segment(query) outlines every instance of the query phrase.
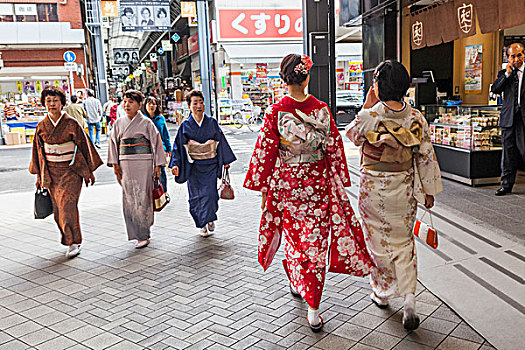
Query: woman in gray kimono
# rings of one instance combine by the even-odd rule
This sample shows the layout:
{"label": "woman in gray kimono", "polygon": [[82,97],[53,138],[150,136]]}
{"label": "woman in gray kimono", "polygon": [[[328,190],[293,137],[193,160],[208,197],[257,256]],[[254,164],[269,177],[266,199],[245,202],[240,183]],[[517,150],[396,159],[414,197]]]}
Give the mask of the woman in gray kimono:
{"label": "woman in gray kimono", "polygon": [[108,166],[113,167],[117,180],[122,187],[123,193],[123,211],[129,240],[137,240],[135,248],[142,248],[148,246],[150,239],[150,228],[153,224],[154,215],[152,193],[154,183],[153,178],[159,178],[161,171],[161,167],[166,165],[166,158],[160,134],[152,121],[140,112],[144,96],[139,90],[129,90],[124,93],[123,107],[127,115],[115,121],[109,144],[108,157]]}

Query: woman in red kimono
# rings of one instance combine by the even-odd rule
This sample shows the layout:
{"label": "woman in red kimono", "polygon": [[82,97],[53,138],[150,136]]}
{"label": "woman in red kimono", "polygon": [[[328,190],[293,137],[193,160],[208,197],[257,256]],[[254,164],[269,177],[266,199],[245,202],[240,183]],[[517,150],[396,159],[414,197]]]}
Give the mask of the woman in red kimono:
{"label": "woman in red kimono", "polygon": [[320,331],[323,325],[319,309],[324,283],[328,255],[328,271],[362,276],[369,274],[372,263],[367,251],[359,222],[355,216],[344,188],[350,186],[350,180],[342,140],[327,105],[304,92],[309,82],[309,71],[313,63],[308,56],[290,54],[283,59],[280,68],[280,75],[288,86],[289,94],[266,111],[263,127],[260,132],[245,181],[244,186],[249,189],[262,192],[262,214],[259,237],[259,262],[266,271],[280,245],[281,236],[284,232],[285,252],[284,269],[289,279],[291,293],[295,296],[301,296],[309,305],[307,321],[314,332]]}

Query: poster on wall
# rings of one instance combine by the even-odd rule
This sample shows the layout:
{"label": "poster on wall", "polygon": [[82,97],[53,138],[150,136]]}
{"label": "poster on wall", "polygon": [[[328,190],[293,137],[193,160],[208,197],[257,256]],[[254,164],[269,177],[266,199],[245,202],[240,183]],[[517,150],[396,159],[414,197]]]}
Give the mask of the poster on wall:
{"label": "poster on wall", "polygon": [[139,62],[139,50],[137,49],[125,48],[116,48],[114,49],[113,50],[113,60],[114,64],[138,64]]}
{"label": "poster on wall", "polygon": [[465,46],[465,94],[480,94],[482,91],[482,44],[477,45],[469,45]]}
{"label": "poster on wall", "polygon": [[256,66],[256,74],[257,78],[267,78],[267,64],[265,63],[257,63]]}
{"label": "poster on wall", "polygon": [[171,26],[170,13],[170,6],[168,0],[148,0],[144,1],[136,0],[120,0],[120,11],[122,27],[122,31],[169,31]]}
{"label": "poster on wall", "polygon": [[130,72],[129,66],[127,65],[114,65],[111,67],[112,71],[112,75],[118,77],[125,77],[129,76]]}

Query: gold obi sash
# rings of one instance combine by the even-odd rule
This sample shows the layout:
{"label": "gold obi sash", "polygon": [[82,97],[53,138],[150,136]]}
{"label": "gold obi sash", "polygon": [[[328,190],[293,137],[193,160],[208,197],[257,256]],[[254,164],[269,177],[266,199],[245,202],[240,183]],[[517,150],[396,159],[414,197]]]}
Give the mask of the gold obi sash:
{"label": "gold obi sash", "polygon": [[326,107],[320,110],[314,111],[315,115],[307,115],[296,108],[295,114],[288,112],[279,112],[278,117],[278,127],[280,135],[280,143],[279,148],[282,161],[288,164],[311,163],[324,159],[324,152],[329,133],[330,121],[330,113]]}
{"label": "gold obi sash", "polygon": [[190,157],[194,160],[211,159],[217,157],[217,148],[218,142],[215,140],[209,140],[204,143],[203,144],[193,140],[189,140],[187,147],[187,152]]}
{"label": "gold obi sash", "polygon": [[420,144],[422,136],[422,126],[418,121],[414,121],[409,129],[404,128],[395,122],[390,120],[384,120],[379,122],[377,131],[369,131],[366,135],[366,140],[362,148],[361,166],[369,170],[391,172],[399,172],[409,170],[412,166],[412,162],[413,152]]}
{"label": "gold obi sash", "polygon": [[46,159],[51,162],[70,162],[74,159],[77,149],[75,144],[73,141],[69,141],[61,144],[52,144],[44,143],[44,147]]}

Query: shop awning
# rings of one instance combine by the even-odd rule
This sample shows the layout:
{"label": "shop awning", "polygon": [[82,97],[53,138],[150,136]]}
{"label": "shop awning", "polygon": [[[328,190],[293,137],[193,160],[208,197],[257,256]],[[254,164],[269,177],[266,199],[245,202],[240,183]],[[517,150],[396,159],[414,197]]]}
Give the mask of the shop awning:
{"label": "shop awning", "polygon": [[281,44],[277,43],[273,43],[269,44],[222,44],[222,46],[226,52],[226,63],[280,63],[283,57],[291,53],[297,53],[301,54],[303,51],[303,47],[302,43],[285,43]]}
{"label": "shop awning", "polygon": [[29,79],[33,76],[38,77],[41,79],[44,79],[40,77],[45,77],[49,80],[55,78],[59,79],[63,77],[67,77],[69,74],[69,72],[65,70],[64,66],[33,66],[29,67],[4,67],[0,69],[0,78],[4,78],[1,80],[7,80],[5,79],[13,77],[13,80],[20,80],[20,78],[25,79],[23,78]]}

